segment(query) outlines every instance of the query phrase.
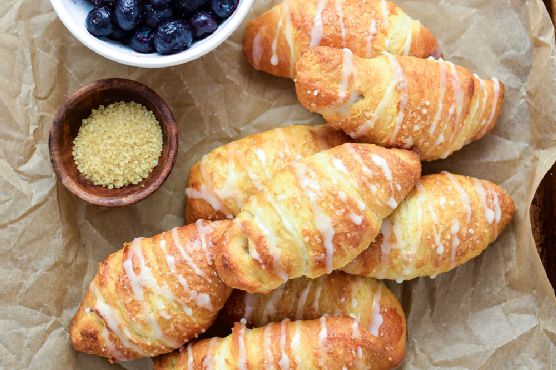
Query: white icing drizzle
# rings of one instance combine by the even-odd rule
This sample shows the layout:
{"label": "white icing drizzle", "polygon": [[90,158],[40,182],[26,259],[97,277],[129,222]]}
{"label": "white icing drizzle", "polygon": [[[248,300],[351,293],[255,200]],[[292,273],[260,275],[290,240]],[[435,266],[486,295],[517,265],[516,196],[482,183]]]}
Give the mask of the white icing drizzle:
{"label": "white icing drizzle", "polygon": [[287,347],[286,324],[287,324],[289,320],[285,319],[281,321],[280,326],[280,342],[281,356],[279,362],[279,366],[281,370],[286,370],[290,369],[290,360],[287,354]]}
{"label": "white icing drizzle", "polygon": [[[160,327],[152,310],[144,301],[144,293],[143,286],[149,289],[153,292],[152,302],[161,312],[164,305],[159,301],[159,297],[163,297],[170,302],[174,302],[175,300],[173,295],[166,285],[159,286],[154,278],[150,269],[146,264],[140,246],[142,238],[135,238],[128,251],[128,255],[126,259],[123,263],[123,267],[130,284],[136,300],[141,304],[142,310],[152,332],[152,337],[172,347],[177,348],[180,344],[164,334]],[[136,256],[139,266],[139,274],[134,272],[132,260],[133,256]],[[155,305],[158,301],[161,305]]]}
{"label": "white icing drizzle", "polygon": [[262,313],[263,317],[262,320],[264,322],[269,322],[273,321],[276,314],[276,304],[283,295],[285,286],[284,284],[277,289],[273,291],[268,298],[267,302],[264,309]]}
{"label": "white icing drizzle", "polygon": [[380,303],[382,291],[382,283],[378,283],[377,286],[374,297],[371,310],[372,314],[371,322],[369,330],[373,336],[378,337],[380,329],[382,325],[383,321],[383,317],[381,314],[381,308]]}
{"label": "white icing drizzle", "polygon": [[[285,281],[289,278],[282,261],[281,254],[281,250],[279,246],[279,239],[275,232],[273,227],[269,226],[264,223],[265,218],[261,209],[257,205],[257,197],[251,197],[251,203],[252,221],[259,229],[265,237],[267,249],[272,258],[273,266],[273,270],[281,280]],[[249,250],[255,252],[255,246],[253,245]]]}
{"label": "white icing drizzle", "polygon": [[402,52],[401,54],[405,56],[407,56],[410,54],[412,39],[412,27],[408,27],[408,31]]}
{"label": "white icing drizzle", "polygon": [[245,332],[246,328],[244,324],[240,324],[240,328],[238,332],[238,356],[237,360],[238,370],[246,370],[247,368],[246,344],[245,341]]}
{"label": "white icing drizzle", "polygon": [[361,215],[356,214],[352,212],[348,215],[352,222],[357,225],[361,225],[363,220],[363,216]]}
{"label": "white icing drizzle", "polygon": [[391,135],[390,140],[392,142],[394,142],[401,128],[404,117],[404,113],[408,100],[408,84],[405,78],[404,72],[396,57],[392,55],[387,53],[386,55],[391,66],[392,70],[398,91],[400,96],[400,100],[398,109],[398,113],[396,117],[396,125]]}
{"label": "white icing drizzle", "polygon": [[270,61],[273,66],[275,66],[278,64],[277,45],[278,37],[280,33],[282,27],[284,16],[286,15],[285,12],[284,12],[282,17],[279,18],[274,37],[271,45],[272,55]]}
{"label": "white icing drizzle", "polygon": [[203,223],[203,220],[198,219],[195,223],[196,229],[199,236],[199,239],[201,243],[201,246],[204,252],[206,261],[210,265],[214,264],[210,253],[209,247],[213,247],[211,243],[207,243],[207,236],[215,230],[210,225],[210,222],[206,227]]}
{"label": "white icing drizzle", "polygon": [[314,217],[315,228],[318,230],[322,237],[326,255],[326,272],[329,273],[333,271],[333,261],[334,247],[333,240],[335,233],[334,227],[331,219],[317,203],[318,196],[316,192],[320,190],[320,187],[318,183],[305,175],[305,173],[310,174],[311,170],[298,162],[293,164],[299,184],[309,201]]}
{"label": "white icing drizzle", "polygon": [[440,73],[440,80],[439,97],[438,104],[434,118],[429,129],[429,134],[432,135],[435,133],[437,126],[440,121],[442,116],[444,100],[446,91],[446,67],[442,60],[437,63],[439,67]]}
{"label": "white icing drizzle", "polygon": [[346,31],[344,23],[343,2],[342,0],[335,0],[335,2],[336,12],[339,18],[340,32],[342,39],[342,48],[346,48]]}
{"label": "white icing drizzle", "polygon": [[333,166],[339,171],[347,175],[349,175],[350,174],[348,169],[344,162],[339,158],[335,157],[333,157],[332,162]]}
{"label": "white icing drizzle", "polygon": [[[89,287],[95,301],[94,308],[99,317],[103,320],[108,330],[116,336],[124,347],[130,349],[139,354],[144,356],[148,356],[148,354],[142,350],[142,348],[136,345],[131,341],[132,339],[130,333],[125,328],[125,324],[123,321],[119,311],[114,309],[113,307],[106,303],[100,291],[96,287],[92,281]],[[124,327],[123,331],[120,327]]]}
{"label": "white icing drizzle", "polygon": [[493,80],[494,97],[492,101],[492,105],[489,117],[481,132],[482,133],[488,129],[491,125],[495,115],[498,101],[500,94],[500,83],[498,79],[493,77],[492,82]]}
{"label": "white icing drizzle", "polygon": [[[165,256],[166,262],[171,272],[182,286],[187,294],[192,297],[198,298],[197,292],[192,292],[189,288],[187,282],[182,275],[177,272],[175,265],[175,259],[172,255],[167,252],[166,245],[167,244],[165,239],[160,239],[159,245],[162,251]],[[187,315],[192,316],[193,312],[191,308],[182,301],[182,307],[184,311]],[[169,316],[165,317],[161,311],[161,316],[167,319],[172,318]],[[210,305],[210,297],[207,296],[209,303]],[[203,304],[205,300],[201,300]]]}
{"label": "white icing drizzle", "polygon": [[[242,208],[244,203],[243,194],[237,187],[237,172],[235,166],[235,161],[233,158],[229,158],[228,162],[228,169],[226,179],[222,187],[216,188],[215,186],[214,190],[215,194],[221,199],[225,199],[230,198],[234,200],[238,208]],[[229,151],[228,155],[232,155],[233,151]]]}
{"label": "white icing drizzle", "polygon": [[384,272],[388,269],[388,265],[390,260],[390,255],[393,243],[392,242],[392,226],[391,222],[389,218],[383,220],[383,222],[381,226],[380,233],[384,236],[381,245],[381,271],[380,276],[384,276]]}
{"label": "white icing drizzle", "polygon": [[317,286],[314,295],[313,303],[312,305],[313,311],[318,313],[319,311],[319,302],[322,289],[323,280],[321,277],[317,282]]}
{"label": "white icing drizzle", "polygon": [[444,171],[441,173],[445,174],[452,183],[457,190],[459,194],[466,212],[466,221],[468,224],[471,220],[472,209],[469,196],[465,189],[460,185],[456,177],[452,174],[448,172]]}
{"label": "white icing drizzle", "polygon": [[[478,75],[475,74],[474,77],[479,80],[480,90],[482,93],[481,107],[480,114],[479,112],[477,119],[478,117],[479,122],[481,122],[480,126],[484,127],[485,123],[485,121],[482,117],[486,108],[487,104],[488,92],[485,81],[481,79]],[[482,127],[480,131],[482,132]]]}
{"label": "white icing drizzle", "polygon": [[206,355],[202,363],[203,369],[209,370],[213,370],[215,369],[214,358],[214,354],[213,354],[217,343],[218,343],[219,338],[214,337],[209,340],[209,342]]}
{"label": "white icing drizzle", "polygon": [[357,318],[353,313],[349,316],[353,318],[352,327],[352,337],[355,341],[356,340],[360,339],[360,333],[359,322],[359,318]]}
{"label": "white icing drizzle", "polygon": [[382,19],[384,27],[387,28],[388,26],[388,12],[387,1],[385,0],[381,0],[380,6],[381,6],[382,15]]}
{"label": "white icing drizzle", "polygon": [[308,295],[311,289],[313,281],[312,279],[307,279],[307,284],[300,294],[295,316],[295,320],[302,320],[304,316],[303,314]]}
{"label": "white icing drizzle", "polygon": [[248,322],[250,322],[251,321],[252,315],[257,305],[258,301],[258,295],[247,293],[243,293],[245,294],[244,301],[244,314],[243,318]]}
{"label": "white icing drizzle", "polygon": [[286,21],[284,32],[286,41],[288,45],[289,49],[290,72],[294,70],[295,55],[294,48],[292,33],[291,15],[289,5],[290,0],[286,0],[282,3],[284,4],[284,9]]}
{"label": "white icing drizzle", "polygon": [[494,210],[487,206],[487,195],[484,187],[480,180],[474,178],[473,181],[477,190],[477,194],[478,193],[481,200],[481,203],[484,210],[485,216],[486,219],[488,224],[492,224],[494,220],[495,216]]}
{"label": "white icing drizzle", "polygon": [[193,199],[198,199],[203,200],[209,204],[214,210],[223,212],[227,218],[232,218],[232,216],[226,209],[220,201],[220,200],[206,185],[202,184],[199,189],[192,188],[190,187],[186,188],[186,197]]}
{"label": "white icing drizzle", "polygon": [[299,357],[300,350],[301,338],[299,327],[300,322],[295,320],[294,325],[294,334],[292,338],[291,345],[291,351],[293,354],[293,359],[294,367],[295,369],[300,368],[301,359]]}
{"label": "white icing drizzle", "polygon": [[380,156],[375,154],[371,154],[371,158],[376,165],[380,167],[384,174],[388,182],[391,182],[393,178],[392,173],[388,164],[386,160]]}
{"label": "white icing drizzle", "polygon": [[271,325],[266,325],[266,326],[263,332],[263,338],[264,350],[263,348],[264,353],[263,360],[265,365],[265,369],[268,370],[272,370],[274,369],[273,360],[271,334],[270,336],[271,332],[272,325],[270,324]]}
{"label": "white icing drizzle", "polygon": [[368,57],[372,57],[374,53],[372,48],[373,46],[373,41],[375,36],[377,32],[377,23],[373,16],[371,16],[371,21],[369,27],[368,33],[366,37],[367,58]]}
{"label": "white icing drizzle", "polygon": [[110,338],[108,329],[104,326],[101,331],[101,336],[102,336],[106,346],[106,349],[111,358],[117,361],[125,360],[126,358],[116,347],[115,345]]}
{"label": "white icing drizzle", "polygon": [[326,4],[326,0],[318,0],[318,1],[312,27],[310,33],[310,47],[318,46],[322,40],[323,34],[323,26],[322,13]]}
{"label": "white icing drizzle", "polygon": [[293,238],[297,245],[303,250],[305,250],[305,243],[300,233],[294,223],[289,212],[283,210],[282,202],[275,202],[274,200],[268,192],[264,192],[264,196],[268,203],[273,207],[280,219],[283,225]]}
{"label": "white icing drizzle", "polygon": [[349,84],[349,80],[354,72],[353,57],[352,53],[350,49],[344,48],[342,51],[342,79],[339,88],[338,95],[341,100],[346,96]]}
{"label": "white icing drizzle", "polygon": [[172,239],[174,244],[180,253],[182,258],[191,268],[196,274],[200,276],[208,282],[212,282],[209,276],[208,276],[197,266],[193,260],[187,253],[182,243],[181,242],[177,227],[171,230]]}
{"label": "white icing drizzle", "polygon": [[264,28],[261,28],[256,34],[252,42],[252,57],[254,66],[256,69],[260,69],[260,64],[262,57],[263,53],[262,42],[262,35],[260,35],[264,32]]}
{"label": "white icing drizzle", "polygon": [[192,349],[191,346],[193,345],[190,343],[189,342],[186,349],[187,353],[187,369],[190,370],[194,370],[194,361]]}
{"label": "white icing drizzle", "polygon": [[450,261],[451,267],[454,267],[456,263],[456,255],[457,249],[460,244],[460,240],[456,233],[458,233],[460,229],[460,225],[459,220],[455,219],[452,226],[451,230],[452,236],[452,246],[450,256]]}
{"label": "white icing drizzle", "polygon": [[456,118],[454,122],[453,130],[448,141],[451,142],[457,134],[460,122],[462,115],[463,108],[464,96],[458,74],[454,64],[450,62],[446,62],[450,68],[452,79],[452,88],[454,89],[456,109]]}

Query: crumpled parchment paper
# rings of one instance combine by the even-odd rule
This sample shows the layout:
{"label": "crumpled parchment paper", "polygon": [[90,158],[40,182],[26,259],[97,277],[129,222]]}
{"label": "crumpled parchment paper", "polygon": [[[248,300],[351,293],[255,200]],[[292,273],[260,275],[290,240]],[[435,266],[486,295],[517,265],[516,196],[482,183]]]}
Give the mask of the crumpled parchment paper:
{"label": "crumpled parchment paper", "polygon": [[[244,60],[241,46],[242,28],[215,51],[198,60],[172,69],[147,70],[119,65],[96,55],[73,38],[57,18],[47,0],[5,0],[0,5],[0,365],[1,369],[67,369],[150,368],[150,359],[110,366],[106,360],[74,352],[68,340],[68,324],[100,260],[134,237],[152,235],[183,223],[184,186],[189,167],[212,148],[248,134],[291,123],[316,123],[321,121],[297,104],[292,82],[255,71]],[[439,275],[435,280],[424,278],[390,286],[400,295],[408,316],[409,341],[404,369],[546,369],[556,367],[556,300],[534,246],[529,219],[529,208],[536,186],[556,159],[556,67],[554,30],[541,0],[441,0],[419,1],[397,1],[412,16],[419,19],[439,37],[445,58],[471,69],[483,77],[497,77],[506,84],[506,104],[495,132],[444,160],[424,165],[424,173],[446,170],[492,180],[506,188],[516,200],[518,212],[509,228],[483,255],[449,273]],[[141,81],[156,90],[171,105],[179,126],[179,157],[170,178],[158,192],[141,203],[122,209],[103,209],[85,204],[68,193],[57,181],[49,163],[47,137],[53,115],[66,96],[88,81],[110,77],[123,77]],[[250,18],[269,8],[274,1],[256,0]]]}

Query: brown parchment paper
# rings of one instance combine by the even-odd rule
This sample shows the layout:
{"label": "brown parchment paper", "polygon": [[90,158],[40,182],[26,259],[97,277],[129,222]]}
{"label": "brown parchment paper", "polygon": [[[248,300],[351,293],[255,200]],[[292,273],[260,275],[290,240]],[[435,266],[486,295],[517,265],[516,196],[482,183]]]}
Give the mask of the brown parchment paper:
{"label": "brown parchment paper", "polygon": [[[57,18],[47,0],[3,0],[0,5],[0,368],[13,369],[149,369],[150,359],[110,366],[104,359],[73,352],[68,339],[68,324],[89,282],[97,270],[97,262],[136,236],[149,236],[183,223],[184,185],[190,165],[210,149],[244,135],[282,125],[297,123],[316,123],[320,120],[297,104],[292,82],[254,71],[242,58],[241,44],[242,28],[214,52],[192,63],[164,70],[146,70],[119,65],[94,54],[72,37]],[[516,200],[518,212],[511,226],[483,255],[447,274],[391,285],[402,300],[408,316],[409,341],[404,369],[556,369],[556,300],[534,246],[528,214],[535,188],[556,158],[556,64],[553,26],[540,0],[457,0],[397,1],[412,16],[419,19],[440,38],[445,58],[472,69],[483,77],[496,76],[506,84],[506,102],[501,119],[494,132],[447,159],[424,165],[425,173],[446,170],[492,180],[504,186]],[[70,195],[57,181],[49,163],[47,137],[55,110],[69,93],[91,80],[110,77],[123,77],[139,80],[156,90],[171,105],[179,125],[179,154],[174,170],[165,185],[155,194],[139,204],[123,209],[103,209],[88,205]],[[272,6],[272,0],[256,0],[249,18]]]}

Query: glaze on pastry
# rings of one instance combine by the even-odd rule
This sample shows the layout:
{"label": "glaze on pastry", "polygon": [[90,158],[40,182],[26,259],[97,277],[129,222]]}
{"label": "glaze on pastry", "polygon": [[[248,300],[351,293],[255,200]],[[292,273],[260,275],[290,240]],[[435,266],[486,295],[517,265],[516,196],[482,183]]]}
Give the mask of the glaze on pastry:
{"label": "glaze on pastry", "polygon": [[218,274],[228,286],[256,293],[271,292],[289,279],[305,276],[314,278],[345,266],[364,250],[376,236],[383,219],[389,215],[413,187],[420,176],[420,163],[415,153],[400,149],[387,149],[370,144],[351,144],[347,143],[293,162],[274,174],[265,191],[257,193],[250,198],[219,241],[216,262]]}
{"label": "glaze on pastry", "polygon": [[502,188],[488,181],[443,172],[422,177],[414,190],[409,194],[392,215],[383,222],[380,234],[370,246],[358,257],[343,269],[348,273],[378,278],[404,280],[422,276],[433,276],[450,270],[479,255],[490,243],[494,241],[509,223],[515,211],[514,201]]}
{"label": "glaze on pastry", "polygon": [[413,148],[419,150],[422,160],[432,160],[446,157],[466,144],[481,138],[495,126],[504,100],[504,85],[496,79],[483,80],[466,69],[443,60],[425,59],[387,54],[371,59],[358,58],[347,49],[336,49],[324,47],[307,50],[297,64],[296,91],[300,103],[310,111],[321,114],[329,124],[348,133],[354,139],[387,147]]}
{"label": "glaze on pastry", "polygon": [[440,57],[440,48],[437,40],[420,22],[410,18],[395,4],[382,0],[286,0],[248,23],[244,37],[244,51],[248,61],[255,69],[279,76],[293,78],[295,74],[295,63],[308,48],[320,45],[338,48],[350,48],[355,55],[369,58],[374,57],[385,51],[395,54],[408,55],[424,58],[429,56]]}

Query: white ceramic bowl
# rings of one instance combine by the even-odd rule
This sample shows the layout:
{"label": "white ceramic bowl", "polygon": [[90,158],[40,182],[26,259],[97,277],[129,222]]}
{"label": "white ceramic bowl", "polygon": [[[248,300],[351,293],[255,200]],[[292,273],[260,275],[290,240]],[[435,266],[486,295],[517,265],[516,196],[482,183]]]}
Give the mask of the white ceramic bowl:
{"label": "white ceramic bowl", "polygon": [[58,16],[68,30],[83,44],[95,52],[111,60],[127,65],[148,68],[156,68],[167,67],[182,64],[198,58],[216,48],[234,32],[245,18],[254,0],[239,0],[237,8],[233,14],[219,26],[213,34],[202,40],[193,43],[189,49],[173,55],[161,55],[156,53],[148,54],[137,53],[127,46],[114,41],[108,41],[97,38],[87,31],[85,21],[88,13],[93,7],[89,0],[49,0]]}

